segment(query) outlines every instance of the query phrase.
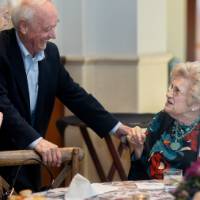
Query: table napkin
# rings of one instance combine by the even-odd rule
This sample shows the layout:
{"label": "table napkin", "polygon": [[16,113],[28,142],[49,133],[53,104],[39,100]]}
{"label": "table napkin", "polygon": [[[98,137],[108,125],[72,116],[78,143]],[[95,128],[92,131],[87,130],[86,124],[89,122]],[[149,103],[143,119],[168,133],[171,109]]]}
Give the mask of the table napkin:
{"label": "table napkin", "polygon": [[72,180],[72,181],[65,196],[65,200],[82,200],[94,196],[108,192],[113,191],[118,189],[118,187],[114,186],[104,185],[100,183],[95,183],[91,184],[88,179],[87,179],[79,174],[76,174]]}

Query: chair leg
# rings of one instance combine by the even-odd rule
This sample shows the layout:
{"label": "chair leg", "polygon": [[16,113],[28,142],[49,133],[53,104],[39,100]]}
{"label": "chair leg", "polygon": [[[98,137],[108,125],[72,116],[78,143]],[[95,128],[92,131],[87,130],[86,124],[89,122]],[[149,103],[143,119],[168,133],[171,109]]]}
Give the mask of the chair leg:
{"label": "chair leg", "polygon": [[56,188],[60,186],[64,181],[66,178],[69,171],[71,170],[70,177],[71,175],[70,180],[78,173],[79,169],[79,150],[78,148],[74,148],[72,152],[72,158],[71,162],[65,162],[64,165],[63,169],[61,171],[54,181],[53,185],[52,183],[52,188]]}
{"label": "chair leg", "polygon": [[5,179],[0,176],[0,198],[1,200],[5,191],[9,191],[10,190],[10,186],[5,180]]}
{"label": "chair leg", "polygon": [[52,183],[52,188],[56,188],[60,186],[62,184],[66,177],[67,173],[70,169],[71,167],[69,162],[65,162],[67,163],[64,163],[64,167],[63,168],[59,174],[55,179],[53,185]]}
{"label": "chair leg", "polygon": [[78,173],[79,169],[79,149],[78,148],[74,148],[72,155],[72,171],[71,175],[72,173],[72,178]]}

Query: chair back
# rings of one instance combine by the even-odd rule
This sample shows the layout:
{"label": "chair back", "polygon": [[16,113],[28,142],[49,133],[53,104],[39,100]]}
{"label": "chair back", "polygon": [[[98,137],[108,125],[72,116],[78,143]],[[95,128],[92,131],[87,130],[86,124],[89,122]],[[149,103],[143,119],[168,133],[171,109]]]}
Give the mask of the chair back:
{"label": "chair back", "polygon": [[[81,148],[77,147],[64,147],[66,148],[61,148],[61,152],[62,158],[63,168],[55,179],[52,185],[52,188],[56,188],[60,186],[64,181],[68,174],[69,176],[70,174],[71,180],[75,174],[78,173],[79,169],[79,164],[82,159],[83,159],[84,155],[83,151]],[[0,151],[0,167],[5,166],[18,166],[23,165],[38,164],[37,160],[41,161],[42,162],[41,158],[38,153],[37,153],[33,150],[16,150],[12,151]],[[1,197],[4,190],[8,191],[9,187],[8,183],[0,176],[0,195]]]}

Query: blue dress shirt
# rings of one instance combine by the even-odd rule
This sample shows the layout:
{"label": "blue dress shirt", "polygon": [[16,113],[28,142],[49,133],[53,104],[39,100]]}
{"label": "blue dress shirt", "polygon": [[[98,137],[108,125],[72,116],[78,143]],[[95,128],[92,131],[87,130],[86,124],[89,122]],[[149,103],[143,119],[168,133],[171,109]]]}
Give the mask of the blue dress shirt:
{"label": "blue dress shirt", "polygon": [[[38,93],[38,79],[39,75],[38,62],[44,59],[45,57],[44,51],[42,51],[38,52],[33,58],[32,56],[22,42],[19,37],[16,31],[16,36],[18,45],[19,45],[25,68],[25,70],[27,78],[29,95],[30,104],[30,108],[32,124],[33,125],[35,121],[35,110],[37,101]],[[38,142],[43,138],[41,136],[40,138],[36,140],[29,145],[30,148],[34,148]]]}

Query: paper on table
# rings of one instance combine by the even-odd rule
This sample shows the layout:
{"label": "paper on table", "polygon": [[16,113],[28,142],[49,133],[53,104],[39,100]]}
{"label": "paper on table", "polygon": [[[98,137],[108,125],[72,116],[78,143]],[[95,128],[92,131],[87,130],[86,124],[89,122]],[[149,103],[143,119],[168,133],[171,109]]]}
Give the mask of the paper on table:
{"label": "paper on table", "polygon": [[65,200],[81,200],[94,196],[105,193],[106,192],[113,191],[118,189],[118,187],[114,186],[103,185],[99,183],[95,183],[91,184],[88,179],[87,179],[79,174],[77,174],[73,179],[70,185],[66,194],[65,195]]}
{"label": "paper on table", "polygon": [[164,184],[163,183],[159,183],[158,181],[158,183],[152,182],[138,182],[134,183],[136,184],[138,189],[145,190],[159,190],[164,189]]}

